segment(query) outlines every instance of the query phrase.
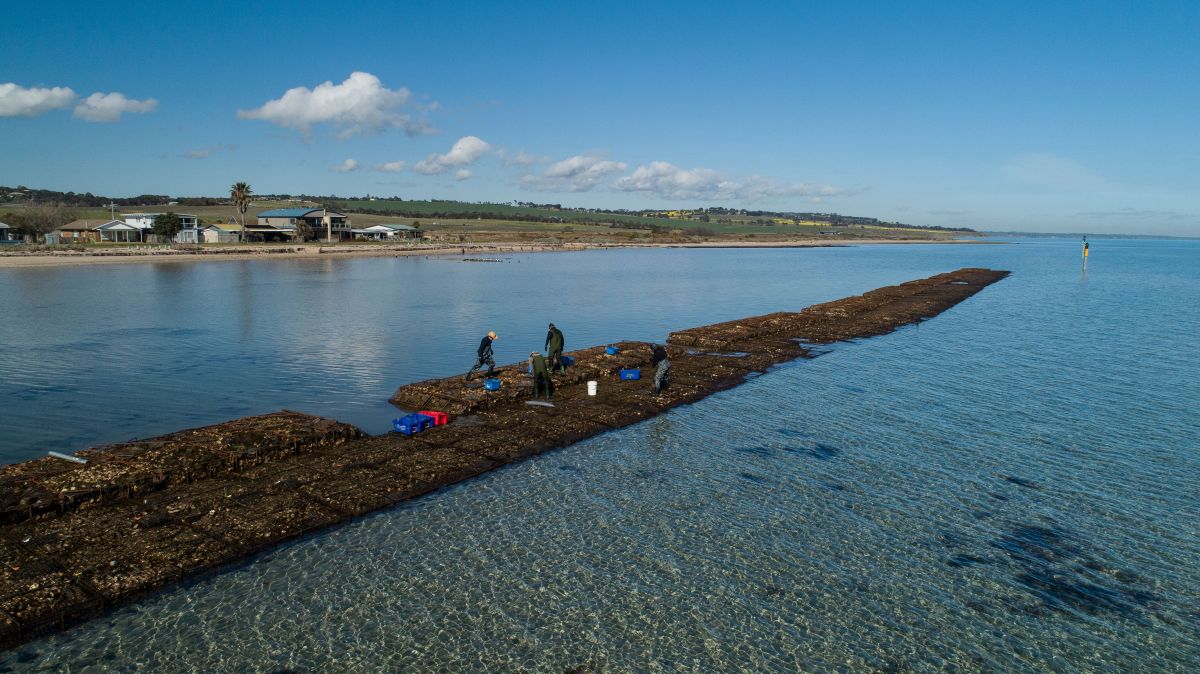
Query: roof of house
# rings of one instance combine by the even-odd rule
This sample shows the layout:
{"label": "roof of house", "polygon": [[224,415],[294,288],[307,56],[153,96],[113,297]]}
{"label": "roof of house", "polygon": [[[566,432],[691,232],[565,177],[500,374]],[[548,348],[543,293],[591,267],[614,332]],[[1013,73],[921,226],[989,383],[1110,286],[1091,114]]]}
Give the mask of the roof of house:
{"label": "roof of house", "polygon": [[236,232],[241,230],[241,226],[236,223],[211,223],[205,227],[205,229],[214,228],[229,232]]}
{"label": "roof of house", "polygon": [[6,224],[7,223],[0,222],[0,228],[8,229],[11,228],[10,225]]}
{"label": "roof of house", "polygon": [[102,222],[98,221],[83,219],[78,219],[58,227],[56,231],[79,230],[87,231],[95,229]]}
{"label": "roof of house", "polygon": [[96,230],[138,230],[142,228],[123,221],[117,220],[112,220],[92,228]]}
{"label": "roof of house", "polygon": [[315,210],[323,210],[321,209],[289,208],[283,209],[275,209],[259,212],[258,217],[271,217],[278,218],[285,217],[290,218],[303,217]]}
{"label": "roof of house", "polygon": [[377,227],[385,227],[393,230],[404,231],[419,231],[420,228],[411,225],[403,224],[391,224],[383,223],[385,224],[374,225]]}
{"label": "roof of house", "polygon": [[304,217],[311,213],[318,211],[327,212],[329,216],[340,217],[344,217],[344,215],[335,211],[319,208],[286,208],[284,209],[274,209],[265,211],[258,213],[258,217],[277,218],[293,218]]}

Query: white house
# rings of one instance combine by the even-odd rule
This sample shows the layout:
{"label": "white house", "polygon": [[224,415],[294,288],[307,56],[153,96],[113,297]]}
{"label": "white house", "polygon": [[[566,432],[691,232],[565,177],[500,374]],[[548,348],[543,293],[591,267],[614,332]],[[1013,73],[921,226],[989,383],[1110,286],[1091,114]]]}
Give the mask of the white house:
{"label": "white house", "polygon": [[141,242],[145,240],[146,230],[134,225],[118,220],[113,220],[92,228],[99,233],[99,240],[103,242]]}
{"label": "white house", "polygon": [[423,231],[410,225],[398,224],[379,224],[364,228],[351,230],[355,237],[378,240],[399,239],[422,239]]}
{"label": "white house", "polygon": [[[200,243],[201,237],[198,226],[199,220],[198,216],[191,214],[177,213],[183,228],[174,237],[175,243]],[[125,222],[142,230],[144,239],[146,234],[150,234],[156,218],[164,213],[128,213],[122,215]]]}

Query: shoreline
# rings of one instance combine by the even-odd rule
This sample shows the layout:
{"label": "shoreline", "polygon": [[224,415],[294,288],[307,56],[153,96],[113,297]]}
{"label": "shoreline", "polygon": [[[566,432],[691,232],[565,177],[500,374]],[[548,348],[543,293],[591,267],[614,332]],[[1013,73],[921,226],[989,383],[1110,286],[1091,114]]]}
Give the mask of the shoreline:
{"label": "shoreline", "polygon": [[996,244],[1000,241],[957,239],[864,239],[853,241],[796,240],[788,241],[727,241],[626,243],[620,242],[588,243],[480,243],[377,246],[326,245],[320,244],[287,245],[256,248],[213,248],[198,252],[186,250],[117,248],[88,251],[0,252],[0,269],[156,262],[183,262],[354,258],[365,257],[399,257],[441,255],[463,255],[479,253],[506,254],[548,252],[568,252],[620,248],[697,248],[728,249],[849,247],[859,245],[970,244]]}

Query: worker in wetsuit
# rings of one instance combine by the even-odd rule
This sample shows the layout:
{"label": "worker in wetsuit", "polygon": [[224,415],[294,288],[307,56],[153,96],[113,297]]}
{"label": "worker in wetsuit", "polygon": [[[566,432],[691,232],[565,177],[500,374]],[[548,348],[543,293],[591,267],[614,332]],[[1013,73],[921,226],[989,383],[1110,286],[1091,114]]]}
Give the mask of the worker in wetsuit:
{"label": "worker in wetsuit", "polygon": [[531,352],[529,360],[530,369],[534,378],[534,397],[541,397],[544,391],[546,400],[552,399],[553,391],[553,384],[547,366],[545,358],[538,352]]}
{"label": "worker in wetsuit", "polygon": [[491,377],[494,372],[495,364],[493,353],[492,342],[499,337],[494,331],[489,331],[483,338],[477,351],[477,361],[467,374],[465,380],[470,381],[475,371],[486,364],[488,368],[486,376]]}
{"label": "worker in wetsuit", "polygon": [[562,363],[562,352],[564,348],[564,334],[551,322],[548,327],[548,331],[544,347],[547,351],[549,362],[549,366],[551,371],[557,370],[561,372],[565,372],[565,367]]}
{"label": "worker in wetsuit", "polygon": [[654,393],[657,395],[670,384],[668,375],[670,363],[667,351],[664,346],[657,344],[651,344],[651,366],[655,368],[654,389]]}

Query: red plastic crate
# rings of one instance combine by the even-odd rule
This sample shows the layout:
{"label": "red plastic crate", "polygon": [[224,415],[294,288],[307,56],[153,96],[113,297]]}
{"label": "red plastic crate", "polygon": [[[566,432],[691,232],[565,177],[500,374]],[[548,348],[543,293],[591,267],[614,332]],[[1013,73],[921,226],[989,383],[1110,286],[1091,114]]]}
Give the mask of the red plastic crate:
{"label": "red plastic crate", "polygon": [[420,411],[417,413],[433,418],[435,427],[447,424],[449,419],[447,413],[434,411]]}

